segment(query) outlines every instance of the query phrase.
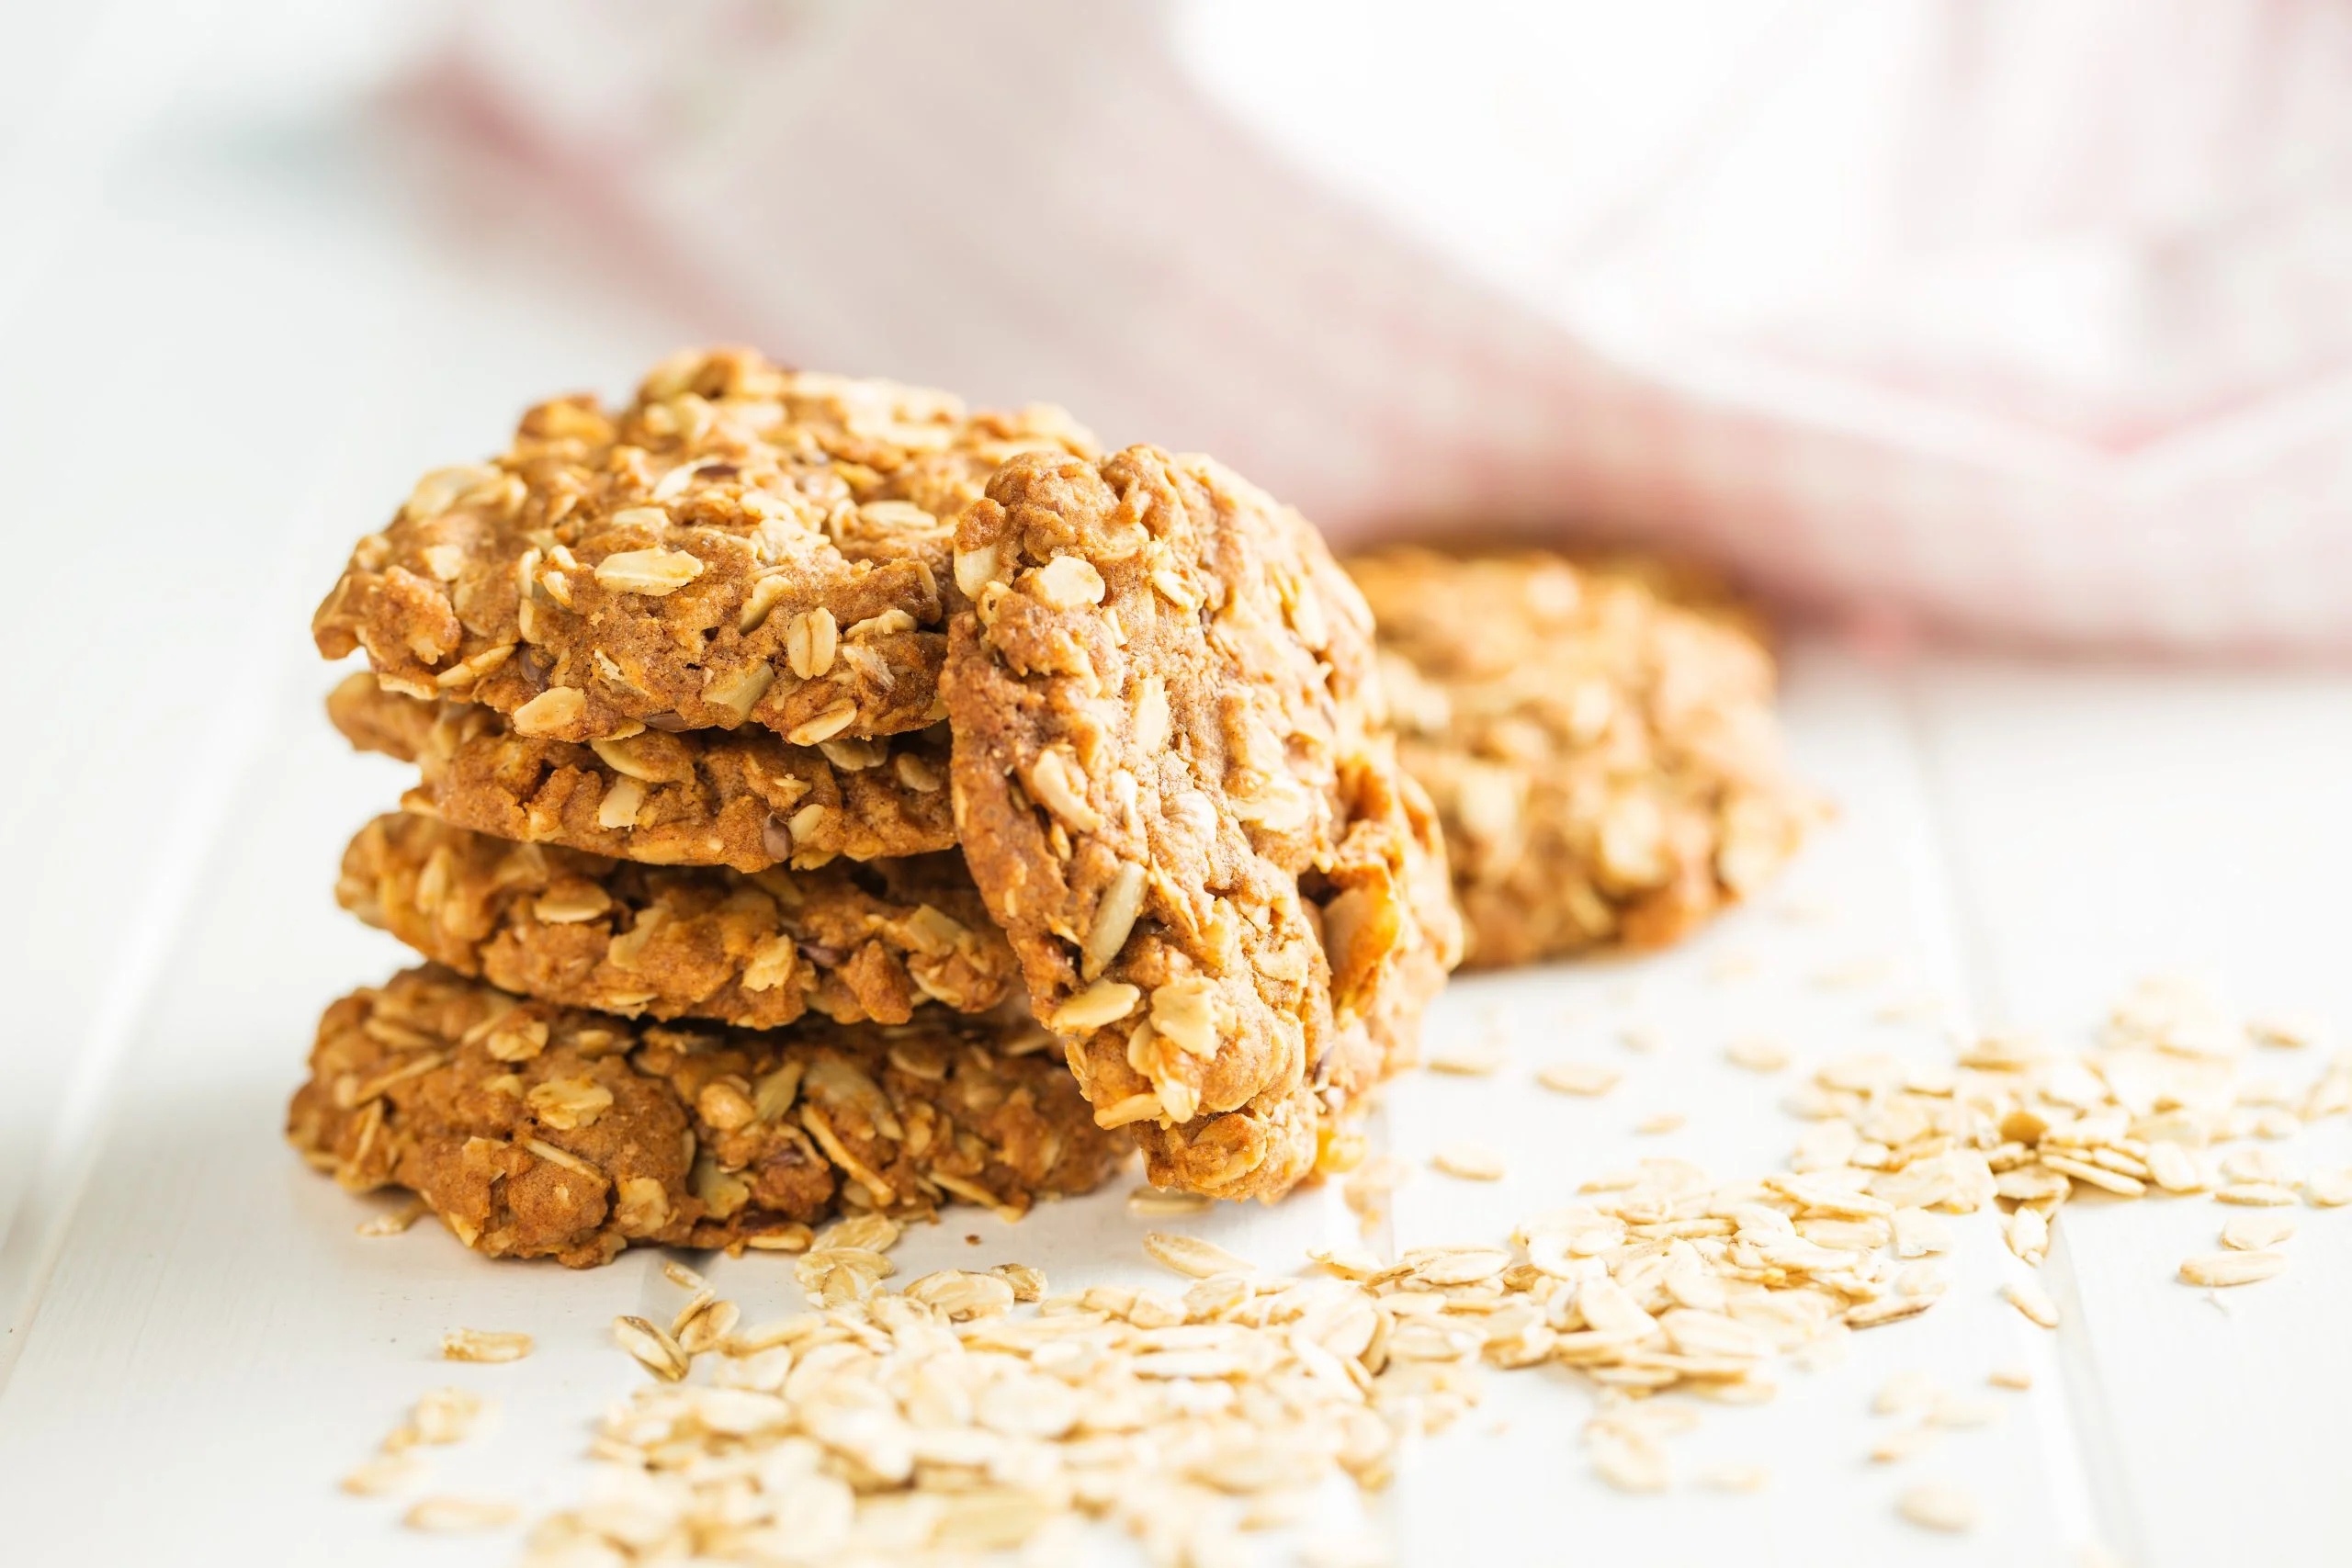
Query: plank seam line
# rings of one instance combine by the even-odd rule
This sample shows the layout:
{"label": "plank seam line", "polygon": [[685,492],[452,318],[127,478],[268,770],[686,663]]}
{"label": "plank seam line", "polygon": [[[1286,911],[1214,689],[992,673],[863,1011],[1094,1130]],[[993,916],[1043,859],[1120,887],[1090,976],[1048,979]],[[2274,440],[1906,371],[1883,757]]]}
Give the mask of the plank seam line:
{"label": "plank seam line", "polygon": [[[286,660],[269,657],[284,630],[273,613],[250,616],[231,668],[271,671],[243,702],[226,704],[225,720],[200,759],[199,778],[164,829],[169,847],[130,927],[97,1015],[90,1026],[45,1148],[17,1214],[0,1217],[0,1310],[7,1326],[0,1343],[0,1399],[31,1334],[111,1128],[118,1079],[198,888],[237,789],[254,766],[287,689]],[[281,527],[281,538],[294,535],[311,519],[326,513],[325,498],[345,476],[366,429],[364,399],[348,407],[324,450],[328,457]],[[296,575],[308,558],[288,540],[277,551],[266,608],[299,602]]]}
{"label": "plank seam line", "polygon": [[[2071,1473],[2055,1479],[2086,1502],[2098,1545],[2134,1563],[2148,1562],[2121,1472],[2115,1418],[2086,1338],[2088,1314],[2062,1235],[2045,1272],[2063,1308],[2062,1326],[2052,1335],[2064,1377],[2058,1397],[2034,1400],[2047,1448]],[[1910,738],[1929,817],[1937,871],[1959,940],[1973,1027],[1983,1028],[1988,1020],[2014,1026],[2012,999],[1999,981],[1981,908],[1963,866],[1959,809],[1951,792],[1951,754],[1929,718],[1919,662],[1913,659],[1893,673],[1898,710]]]}
{"label": "plank seam line", "polygon": [[[164,829],[179,847],[169,852],[137,914],[96,1018],[89,1028],[48,1143],[21,1207],[0,1242],[0,1284],[17,1294],[6,1340],[0,1342],[0,1394],[5,1392],[97,1162],[123,1058],[169,955],[231,800],[263,739],[262,702],[249,701],[232,709],[232,717],[201,761],[211,781],[192,791]],[[19,1269],[13,1261],[29,1249],[29,1260]]]}

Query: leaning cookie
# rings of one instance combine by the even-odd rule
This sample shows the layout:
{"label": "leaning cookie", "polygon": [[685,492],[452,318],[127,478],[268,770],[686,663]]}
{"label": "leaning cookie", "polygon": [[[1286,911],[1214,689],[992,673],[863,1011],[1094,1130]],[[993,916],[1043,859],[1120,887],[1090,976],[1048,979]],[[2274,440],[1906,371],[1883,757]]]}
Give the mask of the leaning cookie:
{"label": "leaning cookie", "polygon": [[957,525],[955,574],[973,607],[954,618],[945,675],[959,841],[991,911],[1012,941],[1037,1014],[1064,1037],[1073,1068],[1103,1124],[1135,1126],[1154,1181],[1227,1198],[1276,1197],[1349,1147],[1332,1134],[1363,1089],[1410,1049],[1421,1003],[1457,950],[1451,909],[1419,894],[1442,878],[1442,848],[1389,752],[1365,607],[1308,524],[1214,463],[1136,446],[1102,462],[1033,453],[1009,460]]}
{"label": "leaning cookie", "polygon": [[1793,851],[1819,808],[1786,773],[1773,706],[1774,668],[1749,613],[1719,594],[1691,595],[1677,578],[1635,563],[1586,565],[1544,552],[1459,556],[1400,547],[1355,558],[1348,564],[1374,612],[1404,762],[1440,807],[1458,897],[1470,927],[1469,964],[1494,968],[1611,945],[1660,946],[1764,885]]}
{"label": "leaning cookie", "polygon": [[424,700],[383,689],[374,674],[359,671],[338,684],[327,701],[331,719],[354,746],[419,765],[421,782],[402,798],[403,808],[516,841],[549,843],[650,864],[723,865],[747,874],[780,865],[811,869],[840,856],[861,861],[923,854],[953,847],[955,836],[946,783],[948,739],[945,725],[881,739],[833,739],[814,747],[796,747],[765,730],[660,732],[577,743],[519,736],[508,718],[481,705]]}
{"label": "leaning cookie", "polygon": [[335,892],[342,906],[435,961],[515,993],[630,1017],[699,1018],[757,1029],[784,1025],[812,1010],[838,1021],[906,1022],[925,1000],[967,1013],[993,1010],[1015,990],[1017,965],[958,860],[950,855],[745,875],[723,869],[650,867],[557,848],[514,842],[397,812],[368,822],[347,846]]}
{"label": "leaning cookie", "polygon": [[605,1263],[629,1244],[796,1248],[808,1244],[807,1224],[839,1211],[920,1213],[957,1199],[1017,1214],[1039,1197],[1083,1192],[1102,1183],[1127,1156],[1124,1139],[1098,1128],[1046,1037],[1033,1023],[961,1018],[935,1010],[907,1027],[808,1025],[775,1032],[636,1023],[512,997],[429,965],[335,1001],[322,1020],[307,1081],[288,1108],[288,1136],[311,1161],[356,1191],[392,1185],[415,1190],[465,1245],[494,1257],[552,1258],[575,1268]]}
{"label": "leaning cookie", "polygon": [[684,354],[654,370],[628,407],[609,415],[587,396],[552,400],[526,412],[508,450],[492,462],[427,474],[387,528],[364,537],[312,620],[315,642],[329,659],[361,649],[387,684],[413,695],[476,701],[511,716],[521,735],[577,741],[624,735],[648,725],[689,729],[759,725],[800,744],[914,730],[935,720],[951,521],[1001,460],[1018,451],[1090,452],[1092,439],[1057,409],[971,414],[945,392],[777,368],[747,350]]}

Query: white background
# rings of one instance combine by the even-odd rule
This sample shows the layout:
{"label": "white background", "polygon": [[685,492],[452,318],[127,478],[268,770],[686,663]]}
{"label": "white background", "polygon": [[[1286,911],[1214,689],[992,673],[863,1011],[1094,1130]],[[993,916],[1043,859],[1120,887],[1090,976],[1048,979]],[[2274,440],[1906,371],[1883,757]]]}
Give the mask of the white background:
{"label": "white background", "polygon": [[[351,1234],[365,1211],[284,1149],[277,1127],[321,1005],[402,960],[334,908],[328,889],[343,838],[398,788],[398,771],[345,753],[324,724],[306,618],[354,536],[387,516],[417,470],[495,448],[526,398],[579,385],[616,393],[660,354],[728,327],[642,304],[526,194],[396,119],[350,109],[403,33],[292,24],[297,9],[130,4],[0,9],[0,457],[13,740],[0,832],[17,891],[3,919],[11,1008],[0,1056],[0,1561],[32,1562],[501,1562],[514,1542],[423,1540],[332,1485],[427,1384],[458,1380],[504,1395],[500,1428],[439,1461],[440,1485],[560,1505],[592,1416],[635,1375],[601,1338],[609,1316],[666,1297],[648,1258],[587,1275],[479,1262],[427,1225],[389,1242]],[[2352,1021],[2342,889],[2352,885],[2352,680],[2338,674],[2046,666],[1958,653],[1876,661],[1812,632],[1791,649],[1788,714],[1804,765],[1843,808],[1781,893],[1671,956],[1460,985],[1432,1030],[1509,1033],[1513,1064],[1497,1079],[1411,1079],[1391,1100],[1391,1141],[1408,1158],[1471,1132],[1513,1151],[1510,1179],[1477,1190],[1422,1171],[1399,1198],[1392,1241],[1484,1238],[1640,1153],[1678,1153],[1730,1174],[1770,1167],[1795,1135],[1776,1084],[1721,1065],[1726,1039],[1773,1034],[1809,1062],[1861,1045],[1935,1053],[1935,1029],[1875,1021],[1881,1004],[1927,989],[1978,1021],[2084,1026],[2134,976],[2185,963],[2209,968],[2243,1000]],[[1934,1313],[1860,1337],[1845,1366],[1789,1376],[1773,1405],[1715,1411],[1673,1450],[1685,1477],[1715,1459],[1770,1464],[1777,1481],[1761,1497],[1619,1498],[1592,1482],[1575,1442],[1589,1397],[1565,1375],[1498,1377],[1487,1409],[1417,1453],[1375,1517],[1408,1563],[1442,1563],[1488,1545],[1534,1561],[2071,1563],[2094,1539],[2132,1564],[2341,1562],[2352,1518],[2341,1468],[2352,1447],[2352,1213],[2304,1213],[2287,1276],[2216,1302],[2171,1280],[2180,1256],[2209,1248],[2222,1212],[2197,1201],[2070,1206],[2044,1276],[2067,1314],[2054,1337],[2029,1327],[1994,1296],[2007,1260],[1979,1224]],[[960,1215],[910,1241],[910,1272],[933,1257],[1042,1262],[1059,1284],[1143,1270],[1117,1191],[1006,1227]],[[1924,1367],[1973,1392],[1995,1363],[2023,1360],[2040,1374],[2002,1421],[1893,1470],[1868,1465],[1870,1393],[1891,1370]],[[1352,1228],[1334,1201],[1217,1214],[1202,1230],[1271,1264]],[[1894,1493],[1931,1474],[1966,1484],[1987,1516],[1971,1538],[1930,1539],[1894,1518]],[[430,1358],[442,1329],[529,1328],[543,1348],[517,1368],[445,1369]],[[1533,1066],[1562,1053],[1610,1059],[1628,1078],[1606,1100],[1567,1102],[1527,1089]],[[755,1318],[791,1302],[787,1271],[754,1258],[718,1270]],[[1806,977],[1867,956],[1894,965],[1871,987],[1829,990]],[[1666,1108],[1690,1112],[1682,1131],[1637,1139],[1633,1123]],[[1662,1041],[1645,1057],[1615,1043],[1628,1021]],[[2340,1124],[2310,1141],[2338,1164],[2351,1157]],[[1779,918],[1792,897],[1828,906],[1821,922]]]}

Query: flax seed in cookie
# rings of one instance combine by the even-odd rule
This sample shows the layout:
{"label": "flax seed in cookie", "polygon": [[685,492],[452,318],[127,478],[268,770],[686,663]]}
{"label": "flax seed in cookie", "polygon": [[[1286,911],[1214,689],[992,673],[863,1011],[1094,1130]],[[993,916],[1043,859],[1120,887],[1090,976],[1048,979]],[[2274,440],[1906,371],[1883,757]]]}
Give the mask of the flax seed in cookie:
{"label": "flax seed in cookie", "polygon": [[947,787],[947,735],[945,724],[886,739],[836,739],[799,748],[762,728],[641,734],[578,743],[522,736],[508,718],[481,705],[419,699],[382,689],[373,673],[358,671],[337,686],[328,701],[330,716],[353,745],[419,765],[421,783],[401,802],[406,809],[518,841],[549,843],[650,864],[722,865],[749,874],[779,865],[808,870],[841,856],[860,861],[922,854],[953,847],[954,830]]}
{"label": "flax seed in cookie", "polygon": [[1102,461],[1027,453],[1003,466],[957,526],[954,571],[972,607],[954,618],[946,677],[959,838],[984,897],[1013,943],[1037,1014],[1059,1033],[1101,1122],[1136,1127],[1155,1181],[1223,1197],[1277,1197],[1315,1169],[1354,1098],[1410,1046],[1421,1005],[1458,948],[1451,908],[1426,895],[1442,879],[1442,847],[1390,750],[1364,605],[1306,522],[1213,462],[1136,446]]}
{"label": "flax seed in cookie", "polygon": [[966,1013],[992,1010],[1018,988],[1016,962],[954,854],[747,874],[720,868],[645,866],[555,847],[514,842],[398,812],[368,823],[347,846],[336,891],[342,905],[435,961],[520,995],[632,1017],[708,1019],[752,1028],[775,1028],[812,1011],[839,1021],[905,1022],[926,1001]]}
{"label": "flax seed in cookie", "polygon": [[428,965],[336,1001],[322,1020],[307,1081],[289,1106],[288,1136],[310,1160],[355,1191],[391,1185],[416,1190],[465,1245],[494,1257],[550,1257],[576,1268],[606,1262],[629,1244],[711,1247],[807,1245],[806,1224],[836,1211],[922,1213],[956,1199],[1018,1213],[1040,1196],[1086,1192],[1127,1157],[1123,1138],[1099,1129],[1046,1038],[1033,1023],[963,1018],[934,1009],[907,1026],[808,1024],[776,1032],[641,1023],[515,998]]}
{"label": "flax seed in cookie", "polygon": [[1357,558],[1348,564],[1376,617],[1385,675],[1406,765],[1439,805],[1456,891],[1470,929],[1468,964],[1497,968],[1609,945],[1660,946],[1763,885],[1794,850],[1817,807],[1786,774],[1773,705],[1774,667],[1748,614],[1718,595],[1692,596],[1641,563],[1588,565],[1543,552],[1462,556],[1403,547]]}
{"label": "flax seed in cookie", "polygon": [[684,354],[654,370],[628,407],[608,412],[588,396],[555,399],[526,412],[507,451],[489,462],[428,473],[384,530],[363,538],[312,621],[317,646],[330,659],[361,649],[387,683],[412,695],[478,701],[505,715],[525,737],[578,741],[626,738],[644,728],[694,729],[760,725],[797,744],[899,733],[933,723],[952,583],[946,582],[951,521],[1003,458],[1022,450],[1089,453],[1092,440],[1057,409],[973,414],[944,392],[780,368],[745,350]]}

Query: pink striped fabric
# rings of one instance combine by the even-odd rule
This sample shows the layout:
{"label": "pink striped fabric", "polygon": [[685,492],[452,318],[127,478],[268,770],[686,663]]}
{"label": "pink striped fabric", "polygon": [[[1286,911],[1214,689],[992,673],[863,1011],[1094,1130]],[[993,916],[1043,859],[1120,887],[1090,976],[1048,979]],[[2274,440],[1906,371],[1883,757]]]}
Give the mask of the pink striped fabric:
{"label": "pink striped fabric", "polygon": [[[1232,6],[1009,0],[828,5],[725,0],[650,8],[628,0],[496,0],[470,8],[426,101],[535,163],[574,197],[589,243],[649,245],[669,263],[649,285],[681,288],[718,329],[801,362],[941,384],[982,401],[1063,401],[1109,439],[1214,451],[1349,541],[1401,532],[1596,533],[1709,556],[1786,602],[1874,624],[2056,644],[2266,654],[2352,649],[2352,14],[2324,4],[2242,5],[2217,33],[2203,0],[1778,7],[1776,25],[1740,36],[1642,177],[1585,209],[1530,180],[1528,231],[1567,235],[1546,250],[1463,231],[1393,170],[1317,141],[1364,93],[1413,113],[1415,83],[1329,78],[1330,116],[1291,114],[1319,78],[1313,34],[1270,107],[1250,28]],[[1789,181],[1791,224],[1879,204],[1878,229],[1909,245],[1857,272],[1852,317],[1779,260],[1788,234],[1744,197],[1760,177]],[[1892,181],[1846,194],[1821,157],[1879,125],[1890,140]],[[1736,304],[1748,250],[1797,281],[1762,309]],[[1898,109],[1840,99],[1899,65],[1917,92]],[[2090,373],[2042,367],[2080,337]],[[1943,224],[2005,244],[1935,248]],[[2116,40],[2169,27],[2180,37],[2119,51]]]}

